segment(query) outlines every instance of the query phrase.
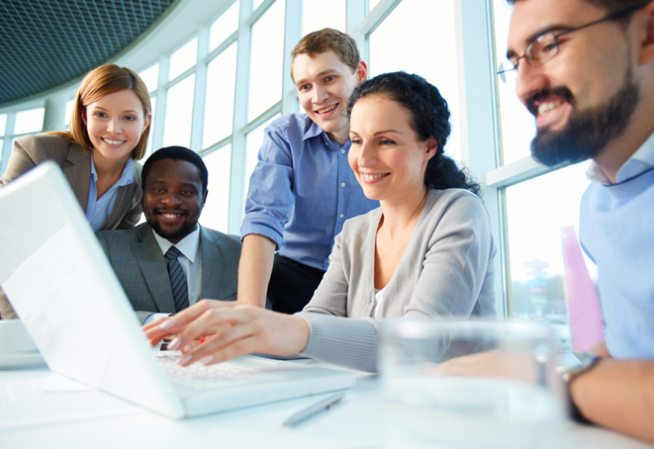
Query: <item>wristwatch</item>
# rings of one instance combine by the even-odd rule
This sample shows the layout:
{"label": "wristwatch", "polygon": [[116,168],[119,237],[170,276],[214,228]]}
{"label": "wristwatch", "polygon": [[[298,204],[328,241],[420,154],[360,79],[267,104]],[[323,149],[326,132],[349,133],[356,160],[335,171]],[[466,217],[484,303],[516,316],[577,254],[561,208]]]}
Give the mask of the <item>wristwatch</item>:
{"label": "wristwatch", "polygon": [[572,420],[578,423],[589,424],[592,423],[584,417],[572,399],[570,388],[571,382],[577,377],[589,371],[601,361],[602,357],[594,354],[584,353],[585,357],[581,365],[567,370],[562,373],[563,380],[566,386],[570,416]]}

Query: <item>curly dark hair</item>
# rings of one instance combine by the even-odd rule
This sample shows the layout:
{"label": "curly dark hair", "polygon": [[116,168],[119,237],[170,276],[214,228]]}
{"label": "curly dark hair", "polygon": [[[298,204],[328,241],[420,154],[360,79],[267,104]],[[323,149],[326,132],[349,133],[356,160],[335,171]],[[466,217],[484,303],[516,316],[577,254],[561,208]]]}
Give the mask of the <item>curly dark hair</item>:
{"label": "curly dark hair", "polygon": [[411,121],[410,125],[422,141],[426,141],[431,135],[436,140],[438,147],[436,153],[429,161],[425,172],[424,183],[427,188],[442,190],[450,188],[460,188],[468,190],[475,194],[479,194],[480,186],[472,180],[466,170],[460,168],[454,160],[444,154],[443,150],[451,131],[449,109],[446,101],[440,94],[439,90],[420,76],[403,72],[391,72],[374,77],[355,89],[349,99],[347,113],[349,118],[356,102],[364,97],[377,96],[386,97],[396,102],[410,113]]}

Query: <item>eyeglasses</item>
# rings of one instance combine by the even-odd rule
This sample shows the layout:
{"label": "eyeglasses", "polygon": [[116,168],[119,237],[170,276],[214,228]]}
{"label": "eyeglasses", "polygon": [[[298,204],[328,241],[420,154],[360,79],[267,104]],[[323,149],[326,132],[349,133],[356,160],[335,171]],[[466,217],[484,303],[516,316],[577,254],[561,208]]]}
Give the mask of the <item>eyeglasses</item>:
{"label": "eyeglasses", "polygon": [[600,23],[618,19],[626,16],[644,7],[652,1],[650,0],[645,3],[627,8],[616,12],[596,21],[574,28],[557,33],[552,31],[541,34],[527,46],[523,55],[519,56],[512,56],[507,60],[500,64],[498,74],[503,82],[507,83],[514,80],[517,76],[517,70],[520,60],[524,58],[527,63],[533,68],[541,66],[556,56],[559,52],[559,48],[560,44],[558,38],[564,35],[587,28]]}

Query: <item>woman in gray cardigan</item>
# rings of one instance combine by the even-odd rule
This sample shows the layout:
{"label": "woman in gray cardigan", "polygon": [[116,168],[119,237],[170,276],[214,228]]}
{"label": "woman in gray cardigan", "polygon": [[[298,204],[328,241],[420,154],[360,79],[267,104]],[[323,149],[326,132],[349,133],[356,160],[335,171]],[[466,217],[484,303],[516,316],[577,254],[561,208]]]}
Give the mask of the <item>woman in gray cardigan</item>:
{"label": "woman in gray cardigan", "polygon": [[[146,334],[155,343],[171,332],[179,334],[168,348],[182,348],[181,364],[187,366],[196,361],[211,364],[254,351],[285,355],[298,352],[328,362],[368,371],[376,370],[376,352],[380,319],[397,317],[438,319],[449,316],[494,315],[493,262],[495,251],[488,213],[477,195],[479,188],[442,152],[450,131],[448,106],[438,90],[419,76],[399,72],[380,75],[357,88],[350,99],[350,135],[352,143],[348,156],[350,164],[367,197],[380,201],[381,207],[365,215],[348,220],[336,239],[327,272],[311,301],[300,314],[288,316],[241,304],[203,301],[171,318],[145,326]],[[202,337],[207,337],[200,346],[192,343]]]}
{"label": "woman in gray cardigan", "polygon": [[[60,166],[94,231],[133,227],[140,219],[142,193],[140,182],[141,165],[136,162],[144,156],[148,138],[151,108],[148,90],[144,82],[132,70],[114,65],[103,65],[89,72],[83,80],[75,98],[70,123],[70,131],[47,133],[35,136],[25,136],[16,140],[5,171],[0,178],[0,188],[47,159],[54,162]],[[15,313],[0,289],[0,318],[5,319],[17,318]]]}

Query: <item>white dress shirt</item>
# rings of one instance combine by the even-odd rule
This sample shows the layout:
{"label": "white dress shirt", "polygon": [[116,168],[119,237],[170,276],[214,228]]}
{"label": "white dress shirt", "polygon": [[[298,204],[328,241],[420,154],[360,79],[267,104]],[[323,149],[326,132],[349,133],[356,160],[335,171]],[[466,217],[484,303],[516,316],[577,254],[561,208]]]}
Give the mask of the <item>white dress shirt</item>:
{"label": "white dress shirt", "polygon": [[[152,228],[152,232],[161,251],[164,256],[171,246],[175,246],[181,253],[177,258],[186,276],[188,291],[189,305],[193,305],[200,300],[202,281],[202,261],[200,243],[200,224],[196,229],[175,244],[157,234]],[[146,324],[162,316],[169,316],[169,314],[163,313],[155,313],[147,317],[143,324]]]}

